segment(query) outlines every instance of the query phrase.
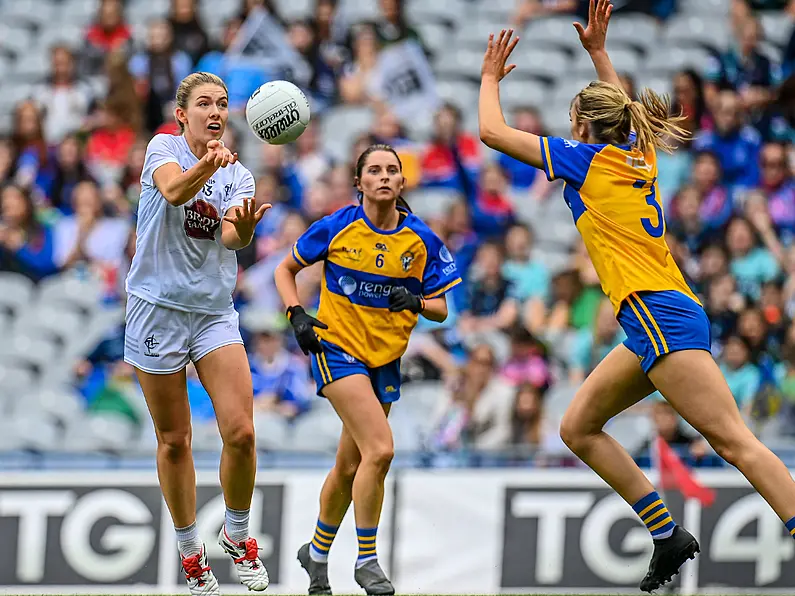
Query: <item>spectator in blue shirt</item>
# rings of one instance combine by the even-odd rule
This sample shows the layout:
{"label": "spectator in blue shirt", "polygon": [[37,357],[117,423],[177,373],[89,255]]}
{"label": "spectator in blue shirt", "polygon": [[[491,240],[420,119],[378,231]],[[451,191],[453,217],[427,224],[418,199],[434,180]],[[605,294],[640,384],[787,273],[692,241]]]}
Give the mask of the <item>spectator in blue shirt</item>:
{"label": "spectator in blue shirt", "polygon": [[34,204],[29,191],[14,185],[7,185],[0,195],[0,270],[18,272],[36,281],[46,276],[58,272],[53,257],[53,235],[50,229],[36,221]]}
{"label": "spectator in blue shirt", "polygon": [[519,305],[514,296],[513,284],[502,275],[503,257],[501,245],[491,242],[484,242],[478,249],[468,287],[468,298],[466,308],[460,319],[460,329],[465,333],[507,330],[516,322],[519,314]]}
{"label": "spectator in blue shirt", "polygon": [[779,84],[781,77],[780,68],[758,50],[762,31],[760,23],[756,18],[751,17],[744,20],[739,29],[737,42],[734,48],[712,60],[707,70],[706,77],[705,91],[708,104],[714,108],[720,89],[732,89],[738,93],[742,107],[758,117],[760,113],[773,99],[773,88]]}
{"label": "spectator in blue shirt", "polygon": [[715,127],[714,131],[704,131],[695,139],[694,146],[695,151],[708,151],[715,154],[719,161],[724,175],[724,183],[732,190],[757,186],[759,181],[759,155],[761,148],[761,138],[758,132],[749,126],[744,126],[741,119],[742,113],[739,96],[734,91],[724,90],[718,94],[714,111]]}
{"label": "spectator in blue shirt", "polygon": [[285,346],[285,337],[286,321],[271,315],[255,316],[247,317],[246,326],[254,335],[250,352],[250,359],[254,396],[254,406],[256,411],[274,411],[291,420],[310,408],[310,396],[307,364],[298,357],[287,350]]}
{"label": "spectator in blue shirt", "polygon": [[780,274],[780,267],[774,255],[767,249],[758,244],[755,233],[750,223],[745,218],[737,217],[731,221],[727,229],[726,242],[731,258],[730,265],[730,271],[737,281],[739,291],[755,301],[760,297],[762,283],[774,280]]}
{"label": "spectator in blue shirt", "polygon": [[502,269],[503,276],[514,284],[516,298],[523,301],[532,298],[540,298],[545,300],[549,292],[550,278],[549,270],[543,259],[533,256],[533,246],[534,242],[533,233],[527,225],[519,223],[513,225],[508,231],[505,237],[506,259]]}
{"label": "spectator in blue shirt", "polygon": [[737,335],[732,335],[727,339],[721,359],[720,368],[739,407],[746,414],[750,413],[752,401],[760,387],[761,375],[758,367],[750,361],[750,347],[745,339]]}
{"label": "spectator in blue shirt", "polygon": [[[528,191],[535,196],[544,195],[550,185],[546,178],[540,170],[500,152],[498,162],[508,176],[510,185],[515,190]],[[518,107],[514,113],[514,121],[513,125],[516,129],[542,136],[546,134],[539,112],[534,107]]]}

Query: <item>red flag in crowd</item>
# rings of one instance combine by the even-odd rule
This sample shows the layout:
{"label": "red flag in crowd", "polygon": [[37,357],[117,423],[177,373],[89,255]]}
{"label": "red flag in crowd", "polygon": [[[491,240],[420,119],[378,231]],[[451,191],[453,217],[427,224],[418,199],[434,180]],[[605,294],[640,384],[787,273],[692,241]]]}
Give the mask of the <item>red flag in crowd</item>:
{"label": "red flag in crowd", "polygon": [[705,506],[709,506],[715,501],[715,492],[711,489],[700,484],[694,477],[691,472],[678,455],[662,437],[658,436],[655,441],[656,458],[660,474],[659,488],[663,490],[670,489],[679,490],[685,497],[698,499]]}

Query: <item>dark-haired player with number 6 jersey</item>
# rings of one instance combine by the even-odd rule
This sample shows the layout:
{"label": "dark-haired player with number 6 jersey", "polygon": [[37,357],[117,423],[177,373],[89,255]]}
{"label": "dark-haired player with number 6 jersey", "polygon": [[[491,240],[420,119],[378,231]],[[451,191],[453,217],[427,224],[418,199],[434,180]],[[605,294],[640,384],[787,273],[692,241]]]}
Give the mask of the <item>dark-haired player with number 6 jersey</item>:
{"label": "dark-haired player with number 6 jersey", "polygon": [[[400,361],[419,316],[442,322],[448,314],[445,293],[461,282],[453,257],[438,237],[412,212],[400,196],[404,181],[401,162],[392,147],[375,144],[362,153],[356,165],[356,185],[360,192],[361,205],[346,207],[316,222],[298,239],[291,253],[275,271],[275,281],[302,350],[311,354],[312,370],[320,395],[329,400],[344,424],[335,463],[321,491],[319,516],[312,539],[299,550],[298,559],[310,576],[309,594],[330,594],[326,563],[329,550],[348,507],[353,501],[359,547],[354,577],[367,594],[394,595],[394,588],[377,562],[376,535],[384,494],[384,482],[395,450],[387,414],[400,395]],[[322,260],[324,267],[318,320],[306,313],[298,302],[295,277],[302,268]]]}

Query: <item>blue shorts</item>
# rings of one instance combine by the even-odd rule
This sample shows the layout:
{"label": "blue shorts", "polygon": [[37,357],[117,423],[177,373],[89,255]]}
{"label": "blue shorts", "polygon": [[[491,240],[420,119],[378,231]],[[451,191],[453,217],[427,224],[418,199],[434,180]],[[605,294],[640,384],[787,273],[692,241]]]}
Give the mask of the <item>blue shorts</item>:
{"label": "blue shorts", "polygon": [[627,335],[624,345],[638,356],[643,371],[648,372],[659,357],[671,352],[692,349],[710,350],[711,342],[711,330],[708,318],[703,308],[691,298],[677,290],[676,291],[634,292],[623,301],[618,314],[618,320]]}
{"label": "blue shorts", "polygon": [[363,374],[370,378],[375,394],[381,403],[390,403],[398,400],[400,396],[400,358],[385,365],[375,368],[369,368],[364,363],[350,355],[334,344],[321,340],[323,350],[321,354],[311,354],[311,368],[313,377],[317,385],[317,394],[323,398],[322,390],[325,386],[332,382],[354,374]]}

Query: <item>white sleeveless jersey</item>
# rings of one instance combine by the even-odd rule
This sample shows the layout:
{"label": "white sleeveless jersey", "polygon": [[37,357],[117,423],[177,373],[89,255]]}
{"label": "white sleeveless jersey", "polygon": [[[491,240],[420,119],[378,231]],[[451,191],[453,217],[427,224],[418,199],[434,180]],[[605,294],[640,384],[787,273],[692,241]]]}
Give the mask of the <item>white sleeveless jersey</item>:
{"label": "white sleeveless jersey", "polygon": [[184,172],[199,162],[183,137],[159,133],[148,144],[141,180],[141,194],[138,210],[136,250],[126,282],[127,292],[143,300],[172,309],[209,314],[223,314],[233,309],[231,296],[237,279],[237,261],[235,252],[224,247],[221,241],[221,222],[226,210],[243,204],[243,199],[255,196],[255,184],[252,174],[238,162],[217,170],[200,191],[188,203],[177,207],[168,203],[153,182],[153,172],[166,163],[178,163]]}

